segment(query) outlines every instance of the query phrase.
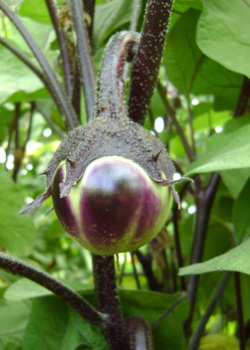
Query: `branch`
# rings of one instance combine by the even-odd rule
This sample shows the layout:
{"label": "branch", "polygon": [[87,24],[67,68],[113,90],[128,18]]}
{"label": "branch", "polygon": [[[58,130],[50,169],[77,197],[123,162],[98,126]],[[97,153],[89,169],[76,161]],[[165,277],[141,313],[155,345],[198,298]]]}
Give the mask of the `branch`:
{"label": "branch", "polygon": [[239,272],[235,272],[234,275],[234,283],[236,302],[237,317],[238,325],[238,332],[239,342],[240,348],[238,349],[242,350],[246,349],[246,343],[245,336],[244,323],[243,306],[242,302],[241,283],[240,273]]}
{"label": "branch", "polygon": [[198,347],[201,338],[205,329],[205,327],[217,304],[217,303],[220,299],[228,283],[231,276],[229,273],[225,273],[219,283],[214,294],[213,295],[205,312],[201,318],[197,327],[195,331],[192,336],[188,346],[188,350],[196,350]]}
{"label": "branch", "polygon": [[[207,187],[203,189],[197,189],[197,193],[196,202],[197,210],[193,232],[192,247],[190,262],[190,264],[198,263],[202,259],[206,236],[209,219],[214,199],[219,183],[220,179],[220,175],[217,173],[213,173],[210,179],[210,181]],[[188,298],[190,305],[190,314],[187,322],[188,326],[187,327],[189,331],[190,329],[193,317],[195,303],[198,285],[199,277],[198,275],[191,275],[189,281]]]}
{"label": "branch", "polygon": [[37,104],[36,102],[35,104],[35,108],[42,116],[53,131],[58,135],[60,139],[62,139],[64,138],[64,134],[63,134],[58,126],[54,123],[53,122],[44,112]]}
{"label": "branch", "polygon": [[72,87],[71,70],[69,54],[65,37],[65,35],[62,29],[58,20],[57,12],[54,0],[45,0],[47,5],[48,10],[55,30],[58,42],[60,48],[60,52],[62,59],[62,63],[64,75],[64,77],[66,89],[68,96],[71,96],[72,92]]}
{"label": "branch", "polygon": [[182,143],[184,147],[189,160],[190,161],[192,161],[193,157],[193,154],[185,136],[180,125],[177,120],[175,111],[171,106],[168,101],[166,97],[166,95],[164,87],[159,83],[157,85],[157,89],[160,97],[164,105],[168,115],[171,119],[174,125]]}
{"label": "branch", "polygon": [[106,316],[100,313],[96,310],[86,301],[79,295],[72,290],[72,289],[61,283],[46,273],[30,265],[23,261],[0,252],[0,268],[4,269],[12,274],[21,276],[29,279],[48,289],[59,297],[77,311],[87,322],[100,328],[103,328]]}
{"label": "branch", "polygon": [[49,85],[49,90],[61,114],[66,118],[65,123],[68,128],[72,129],[78,125],[78,121],[73,108],[65,92],[59,82],[48,62],[46,58],[42,52],[16,14],[13,12],[0,0],[0,8],[5,14],[12,22],[24,39],[42,68],[46,80]]}
{"label": "branch", "polygon": [[114,256],[101,256],[92,254],[93,268],[95,287],[96,301],[98,310],[103,313],[108,314],[109,318],[106,322],[106,328],[104,332],[105,337],[108,344],[111,350],[132,350],[130,345],[129,334],[127,330],[123,320],[120,302],[116,284],[116,280],[114,262]]}
{"label": "branch", "polygon": [[135,253],[137,257],[143,268],[145,276],[147,280],[148,284],[150,290],[155,291],[161,291],[158,281],[155,277],[152,268],[152,258],[150,254],[145,255],[138,250],[137,250],[133,253]]}
{"label": "branch", "polygon": [[243,81],[242,87],[234,113],[234,118],[237,118],[243,115],[245,111],[246,107],[250,97],[250,79],[246,77],[245,77]]}
{"label": "branch", "polygon": [[154,322],[151,325],[151,329],[155,328],[156,327],[172,312],[173,312],[174,309],[179,305],[182,300],[186,299],[187,296],[185,292],[182,293],[182,294],[174,304],[162,315]]}
{"label": "branch", "polygon": [[83,5],[84,11],[88,16],[88,20],[86,21],[88,32],[88,36],[91,43],[92,41],[93,28],[94,20],[94,16],[95,4],[95,0],[83,0]]}
{"label": "branch", "polygon": [[43,82],[45,86],[48,90],[50,89],[50,85],[48,81],[41,70],[34,64],[33,63],[30,59],[17,48],[9,42],[3,38],[0,37],[0,43],[6,47],[9,50],[16,56],[26,65],[33,71],[33,73],[37,75],[39,79]]}
{"label": "branch", "polygon": [[92,119],[94,110],[95,98],[95,94],[96,82],[90,46],[89,39],[85,23],[83,19],[83,9],[82,2],[78,0],[69,0],[70,14],[76,36],[77,44],[78,59],[78,63],[80,68],[80,73],[84,89],[84,94],[88,120]]}
{"label": "branch", "polygon": [[149,0],[146,10],[141,36],[134,62],[131,77],[131,82],[129,100],[129,115],[132,120],[141,124],[144,124],[145,119],[156,82],[161,61],[164,44],[173,0]]}

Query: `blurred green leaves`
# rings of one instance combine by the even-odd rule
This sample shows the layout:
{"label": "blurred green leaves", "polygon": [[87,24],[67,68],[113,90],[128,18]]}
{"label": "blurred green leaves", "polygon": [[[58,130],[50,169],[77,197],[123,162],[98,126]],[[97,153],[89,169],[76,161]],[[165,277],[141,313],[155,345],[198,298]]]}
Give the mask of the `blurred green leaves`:
{"label": "blurred green leaves", "polygon": [[17,187],[9,176],[5,171],[1,170],[0,175],[0,215],[1,219],[0,224],[0,247],[14,255],[21,256],[28,255],[33,248],[36,240],[37,233],[31,216],[18,216],[18,213],[24,204],[25,194]]}

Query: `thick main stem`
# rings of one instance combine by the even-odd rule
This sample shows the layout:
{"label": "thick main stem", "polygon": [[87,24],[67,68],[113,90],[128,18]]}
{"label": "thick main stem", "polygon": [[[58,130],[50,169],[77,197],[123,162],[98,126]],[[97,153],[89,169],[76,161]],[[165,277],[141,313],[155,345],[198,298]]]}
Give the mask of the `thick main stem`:
{"label": "thick main stem", "polygon": [[118,293],[116,283],[114,260],[114,256],[101,256],[93,254],[92,256],[93,262],[93,269],[95,285],[95,292],[97,308],[101,312],[108,315],[108,318],[105,323],[104,335],[111,350],[132,350],[131,348],[128,330],[127,330],[122,316],[122,312]]}
{"label": "thick main stem", "polygon": [[170,13],[173,0],[149,0],[147,6],[140,40],[137,51],[131,76],[131,83],[129,101],[129,117],[136,122],[144,124],[145,119],[153,92],[157,79],[165,41],[165,37],[170,17]]}

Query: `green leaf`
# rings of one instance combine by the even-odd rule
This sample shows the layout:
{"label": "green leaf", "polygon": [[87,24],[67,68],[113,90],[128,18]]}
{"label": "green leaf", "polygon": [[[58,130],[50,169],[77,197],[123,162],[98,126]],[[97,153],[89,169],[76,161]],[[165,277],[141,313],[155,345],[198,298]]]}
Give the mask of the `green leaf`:
{"label": "green leaf", "polygon": [[21,5],[18,12],[20,16],[23,16],[28,17],[34,20],[35,21],[43,23],[51,23],[51,21],[47,7],[44,0],[24,0]]}
{"label": "green leaf", "polygon": [[249,34],[250,30],[249,11],[249,6],[245,1],[233,0],[203,0],[204,7],[198,23],[197,34],[197,41],[200,48],[205,54],[231,70],[250,77],[250,67],[249,63],[250,49],[250,38]]}
{"label": "green leaf", "polygon": [[[16,282],[12,283],[5,293],[4,296],[6,300],[13,301],[18,301],[46,296],[52,295],[52,292],[40,285],[28,279],[24,278],[19,278]],[[85,284],[80,281],[70,280],[72,281],[60,281],[62,282],[74,290],[80,292],[89,293],[89,292],[93,293],[93,287],[87,284]]]}
{"label": "green leaf", "polygon": [[227,69],[220,64],[206,57],[204,55],[200,62],[196,75],[194,76],[192,88],[192,93],[196,95],[215,95],[216,98],[223,97],[231,98],[233,107],[235,107],[241,88],[243,80],[242,75],[233,72]]}
{"label": "green leaf", "polygon": [[20,346],[22,337],[28,322],[29,314],[30,310],[29,303],[19,302],[12,303],[8,303],[4,301],[0,301],[0,317],[1,321],[0,334],[0,349],[8,348],[8,344],[15,344],[14,350],[18,349],[18,344]]}
{"label": "green leaf", "polygon": [[31,70],[27,67],[15,56],[8,50],[0,46],[0,53],[1,57],[0,66],[0,104],[6,100],[12,95],[17,92],[25,95],[36,91],[42,88],[43,84]]}
{"label": "green leaf", "polygon": [[194,77],[204,56],[198,47],[195,41],[196,25],[200,12],[195,10],[189,10],[177,20],[173,28],[169,34],[166,45],[167,48],[164,53],[163,62],[166,67],[168,77],[175,86],[184,94],[189,94],[191,90]]}
{"label": "green leaf", "polygon": [[[67,328],[68,320],[68,308],[66,304],[61,301],[57,298],[42,298],[38,299],[34,299],[31,310],[30,318],[24,336],[23,342],[23,346],[25,350],[61,350],[61,345]],[[67,350],[74,350],[72,347]]]}
{"label": "green leaf", "polygon": [[[237,198],[246,182],[249,177],[249,171],[248,167],[247,169],[241,168],[243,169],[231,170],[221,171],[220,173],[221,177],[231,196],[235,199]],[[237,181],[234,180],[237,179]]]}
{"label": "green leaf", "polygon": [[25,197],[21,190],[17,187],[7,173],[3,169],[0,173],[0,215],[1,219],[0,224],[0,247],[5,249],[14,254],[20,256],[29,254],[35,243],[36,237],[36,229],[31,217],[27,215],[25,216],[18,216],[18,213],[24,204],[24,199]]}
{"label": "green leaf", "polygon": [[[95,350],[108,350],[108,346],[105,343],[104,337],[98,329],[87,322],[77,313],[74,310],[70,309],[70,319],[76,330],[81,334],[82,340],[82,344],[87,345],[92,349]],[[67,350],[66,347],[65,350]]]}
{"label": "green leaf", "polygon": [[197,274],[201,274],[210,272],[221,271],[228,271],[239,272],[244,273],[250,275],[250,254],[249,256],[250,248],[250,238],[243,242],[243,243],[223,254],[205,262],[200,263],[181,268],[179,272],[180,276]]}
{"label": "green leaf", "polygon": [[[52,30],[52,26],[50,24],[40,23],[36,22],[31,19],[27,17],[22,17],[21,20],[23,24],[26,28],[37,44],[43,52],[43,53],[47,53],[49,50],[49,56],[53,57],[46,57],[49,58],[51,63],[56,63],[52,60],[59,54],[55,51],[50,50],[51,48],[51,43],[55,40],[56,36],[55,32]],[[29,56],[33,55],[28,45],[21,35],[12,23],[10,23],[11,31],[9,38],[9,40],[23,52]]]}
{"label": "green leaf", "polygon": [[241,192],[238,198],[235,202],[233,210],[233,222],[235,230],[236,237],[238,238],[238,242],[241,242],[250,232],[250,220],[249,209],[250,187],[250,178],[246,183]]}
{"label": "green leaf", "polygon": [[192,163],[187,172],[187,174],[202,173],[218,171],[231,169],[235,169],[250,168],[250,137],[249,139],[250,131],[250,125],[247,126],[236,131],[228,134],[215,134],[208,138],[207,149],[205,153],[200,156],[196,161]]}
{"label": "green leaf", "polygon": [[132,1],[122,0],[113,0],[106,3],[96,6],[96,9],[94,25],[94,33],[95,47],[97,48],[103,41],[109,37],[111,33],[121,26],[125,24],[130,22],[131,15],[132,9]]}
{"label": "green leaf", "polygon": [[43,298],[34,299],[32,305],[30,319],[25,332],[23,342],[24,346],[24,350],[75,350],[80,345],[85,345],[94,350],[107,350],[103,337],[97,329],[86,322],[78,314],[59,299],[55,297],[45,297]]}
{"label": "green leaf", "polygon": [[[127,318],[134,315],[139,315],[145,318],[150,324],[156,321],[164,313],[173,306],[173,304],[180,298],[180,293],[173,295],[167,295],[162,293],[143,290],[137,291],[131,291],[121,290],[120,293],[124,316]],[[154,349],[162,349],[163,344],[167,344],[170,350],[181,350],[186,348],[185,336],[183,332],[183,323],[188,315],[189,308],[186,300],[182,300],[180,304],[174,309],[174,312],[170,313],[158,326],[153,329],[153,333]]]}

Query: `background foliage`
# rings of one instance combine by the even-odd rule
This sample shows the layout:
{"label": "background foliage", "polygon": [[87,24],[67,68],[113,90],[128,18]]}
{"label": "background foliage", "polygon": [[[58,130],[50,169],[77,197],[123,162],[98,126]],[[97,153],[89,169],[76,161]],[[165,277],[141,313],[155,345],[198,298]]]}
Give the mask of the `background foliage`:
{"label": "background foliage", "polygon": [[[250,315],[249,300],[249,231],[250,225],[249,206],[250,184],[249,176],[250,160],[250,124],[249,120],[250,70],[250,6],[247,1],[235,0],[175,0],[159,76],[160,84],[154,94],[145,126],[157,135],[167,147],[179,173],[191,175],[195,180],[195,186],[176,186],[182,197],[181,212],[174,209],[169,221],[159,236],[147,247],[142,247],[141,252],[150,259],[156,284],[153,289],[137,256],[134,269],[130,254],[121,254],[117,259],[117,275],[125,318],[138,314],[144,316],[151,324],[178,301],[189,280],[185,275],[209,273],[199,278],[193,316],[189,331],[185,327],[190,310],[187,298],[183,299],[153,331],[155,349],[186,349],[188,335],[195,334],[202,314],[206,313],[210,300],[216,293],[224,271],[240,272],[241,292],[244,314],[244,333],[248,346],[250,341],[249,326]],[[44,178],[37,175],[43,172],[65,133],[62,119],[43,84],[25,65],[4,46],[0,45],[0,218],[0,249],[38,266],[83,294],[90,302],[94,303],[91,259],[90,254],[65,234],[53,212],[46,216],[52,202],[47,202],[34,214],[26,216],[17,216],[18,210],[44,190]],[[101,335],[63,302],[32,282],[15,277],[0,270],[0,350],[47,350],[106,349]],[[235,298],[235,288],[232,277],[224,286],[223,291],[205,327],[200,349],[238,349],[238,334],[237,311],[239,307],[239,299]],[[54,70],[61,78],[62,70],[56,38],[44,0],[6,1],[7,5],[15,10],[46,56]],[[132,0],[97,0],[96,4],[93,38],[93,52],[95,67],[98,72],[102,52],[109,37],[117,31],[129,28],[132,10]],[[192,260],[195,243],[195,229],[199,215],[198,196],[201,188],[205,189],[215,172],[219,174],[218,187],[209,211],[210,216],[204,238],[204,249],[200,246],[201,258],[196,261]],[[0,35],[25,53],[36,64],[31,52],[12,24],[4,15],[0,13]],[[74,46],[74,37],[71,24],[65,15],[63,25]],[[83,102],[81,108],[81,121],[86,121]],[[62,12],[63,4],[58,0],[58,7]],[[136,267],[138,280],[134,277]],[[176,126],[176,122],[181,130],[181,135]],[[192,262],[198,263],[187,267]]]}

